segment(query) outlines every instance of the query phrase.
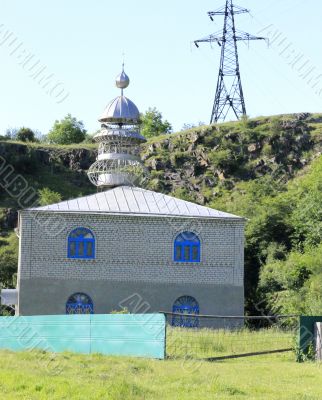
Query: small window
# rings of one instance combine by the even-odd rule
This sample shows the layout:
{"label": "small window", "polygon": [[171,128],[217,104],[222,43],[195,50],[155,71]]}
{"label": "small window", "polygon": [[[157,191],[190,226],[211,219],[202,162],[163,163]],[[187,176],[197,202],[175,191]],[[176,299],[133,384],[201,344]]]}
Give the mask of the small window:
{"label": "small window", "polygon": [[200,241],[197,235],[191,232],[183,232],[176,237],[174,244],[174,261],[179,262],[200,262]]}
{"label": "small window", "polygon": [[68,238],[68,258],[78,258],[91,259],[95,258],[95,239],[93,233],[89,229],[83,228],[77,228],[71,232]]}
{"label": "small window", "polygon": [[172,320],[172,326],[190,328],[197,328],[199,325],[199,320],[198,316],[199,312],[199,305],[197,301],[194,297],[188,296],[182,296],[176,300],[173,306],[172,310],[174,314]]}
{"label": "small window", "polygon": [[83,293],[76,293],[69,297],[69,298],[66,304],[66,314],[93,314],[94,312],[94,308],[93,303],[90,297],[87,295]]}

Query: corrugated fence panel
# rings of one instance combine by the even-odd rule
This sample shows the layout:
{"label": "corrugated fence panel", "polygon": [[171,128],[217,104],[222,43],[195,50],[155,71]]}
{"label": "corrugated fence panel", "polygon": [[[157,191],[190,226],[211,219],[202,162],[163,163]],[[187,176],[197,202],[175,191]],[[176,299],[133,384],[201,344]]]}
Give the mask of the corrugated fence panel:
{"label": "corrugated fence panel", "polygon": [[54,352],[69,351],[81,353],[90,353],[90,315],[63,315],[53,316],[32,316],[4,317],[0,318],[0,347],[15,350],[26,350],[34,348],[43,349],[50,352]]}
{"label": "corrugated fence panel", "polygon": [[124,355],[164,359],[165,350],[165,316],[161,314],[111,314],[109,315],[73,315],[18,317],[0,317],[0,348],[15,350],[42,349],[51,352],[69,351],[88,354],[93,353],[100,353],[108,355]]}
{"label": "corrugated fence panel", "polygon": [[91,315],[91,353],[97,352],[105,354],[111,354],[137,356],[149,357],[163,359],[165,352],[165,316],[162,314],[117,314],[113,315]]}

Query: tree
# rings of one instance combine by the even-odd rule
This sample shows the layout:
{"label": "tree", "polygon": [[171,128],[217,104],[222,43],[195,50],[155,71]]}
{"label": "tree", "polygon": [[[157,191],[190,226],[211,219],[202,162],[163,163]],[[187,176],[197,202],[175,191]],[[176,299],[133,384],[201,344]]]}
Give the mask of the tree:
{"label": "tree", "polygon": [[162,114],[155,108],[150,108],[143,114],[141,114],[141,134],[147,138],[158,136],[165,134],[171,133],[172,127],[170,123],[166,120],[162,120]]}
{"label": "tree", "polygon": [[56,120],[53,127],[46,137],[49,143],[65,145],[68,144],[72,144],[79,143],[84,141],[86,137],[86,130],[84,129],[84,125],[82,121],[77,121],[77,119],[69,114],[60,121]]}
{"label": "tree", "polygon": [[20,129],[16,128],[13,128],[11,127],[6,129],[5,136],[7,140],[15,140],[17,135],[18,130]]}
{"label": "tree", "polygon": [[43,188],[38,191],[39,197],[39,202],[41,206],[43,206],[60,202],[62,199],[60,193],[56,192],[53,191],[48,188]]}
{"label": "tree", "polygon": [[17,271],[18,257],[18,240],[16,235],[13,233],[1,241],[0,250],[0,287],[7,288],[11,288],[15,286],[14,280],[14,276]]}
{"label": "tree", "polygon": [[29,128],[23,127],[21,128],[20,128],[16,134],[16,140],[24,142],[36,142],[37,140],[34,131]]}

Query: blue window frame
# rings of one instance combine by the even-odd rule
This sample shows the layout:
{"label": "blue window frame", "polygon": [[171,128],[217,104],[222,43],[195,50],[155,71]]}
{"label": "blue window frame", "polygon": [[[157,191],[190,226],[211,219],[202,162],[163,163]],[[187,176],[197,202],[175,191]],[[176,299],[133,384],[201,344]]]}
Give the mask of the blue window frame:
{"label": "blue window frame", "polygon": [[194,297],[188,296],[182,296],[177,299],[173,305],[173,313],[181,314],[183,315],[173,315],[172,322],[172,326],[182,327],[195,328],[199,327],[199,318],[194,315],[199,315],[199,305],[197,301]]}
{"label": "blue window frame", "polygon": [[69,298],[66,304],[66,314],[93,314],[94,312],[94,308],[93,303],[90,297],[87,295],[83,293],[76,293],[69,297]]}
{"label": "blue window frame", "polygon": [[88,229],[79,227],[75,229],[69,234],[68,241],[68,258],[87,259],[95,259],[95,238],[92,232]]}
{"label": "blue window frame", "polygon": [[174,244],[174,261],[179,262],[200,262],[200,241],[197,235],[191,232],[183,232],[176,237]]}

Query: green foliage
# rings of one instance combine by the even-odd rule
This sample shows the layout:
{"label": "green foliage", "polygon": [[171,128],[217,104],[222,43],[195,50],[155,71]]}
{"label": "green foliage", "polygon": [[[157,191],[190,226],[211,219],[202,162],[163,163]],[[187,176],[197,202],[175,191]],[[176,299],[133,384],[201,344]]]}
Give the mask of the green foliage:
{"label": "green foliage", "polygon": [[179,198],[186,201],[190,201],[194,202],[195,200],[193,194],[194,193],[189,192],[186,188],[180,187],[177,188],[170,194],[174,197]]}
{"label": "green foliage", "polygon": [[161,112],[160,112],[155,108],[149,108],[145,113],[141,115],[141,132],[144,137],[149,138],[158,136],[170,133],[172,130],[172,126],[167,120],[163,120]]}
{"label": "green foliage", "polygon": [[87,144],[93,144],[95,143],[94,138],[93,140],[95,133],[96,135],[96,131],[94,134],[90,134],[86,133],[85,138],[82,142],[82,143]]}
{"label": "green foliage", "polygon": [[322,191],[322,156],[318,160],[313,163],[310,173],[297,180],[292,186],[291,189],[292,195],[296,198],[297,202],[296,207],[292,216],[292,222],[295,227],[295,231],[293,237],[295,244],[301,249],[306,246],[312,247],[317,245],[322,242],[322,209],[321,205]]}
{"label": "green foliage", "polygon": [[212,163],[217,166],[225,168],[227,166],[231,164],[233,155],[230,149],[224,149],[222,150],[216,151],[218,150],[213,150],[213,151],[209,153],[209,158]]}
{"label": "green foliage", "polygon": [[79,143],[84,141],[86,137],[86,131],[82,121],[77,121],[77,119],[69,114],[60,121],[56,120],[53,127],[46,137],[49,143],[64,145],[70,144]]}
{"label": "green foliage", "polygon": [[39,198],[39,204],[42,206],[48,205],[60,202],[62,200],[61,195],[60,193],[53,191],[48,188],[45,187],[45,188],[38,190]]}
{"label": "green foliage", "polygon": [[17,235],[13,233],[4,238],[0,246],[0,287],[7,288],[11,288],[15,286],[15,281],[16,277],[15,275],[17,271],[18,257],[18,240]]}
{"label": "green foliage", "polygon": [[32,147],[26,146],[23,151],[14,153],[15,152],[10,152],[6,158],[7,162],[14,167],[15,173],[28,174],[32,174],[36,172],[39,166],[38,158],[35,151]]}
{"label": "green foliage", "polygon": [[16,135],[16,139],[17,141],[28,142],[35,142],[39,141],[36,138],[35,133],[29,128],[23,127],[19,129]]}
{"label": "green foliage", "polygon": [[322,243],[318,247],[304,253],[294,251],[290,253],[285,261],[271,260],[264,266],[261,272],[259,288],[274,312],[291,313],[301,313],[304,315],[320,315],[322,307],[322,294],[321,290],[322,284]]}

